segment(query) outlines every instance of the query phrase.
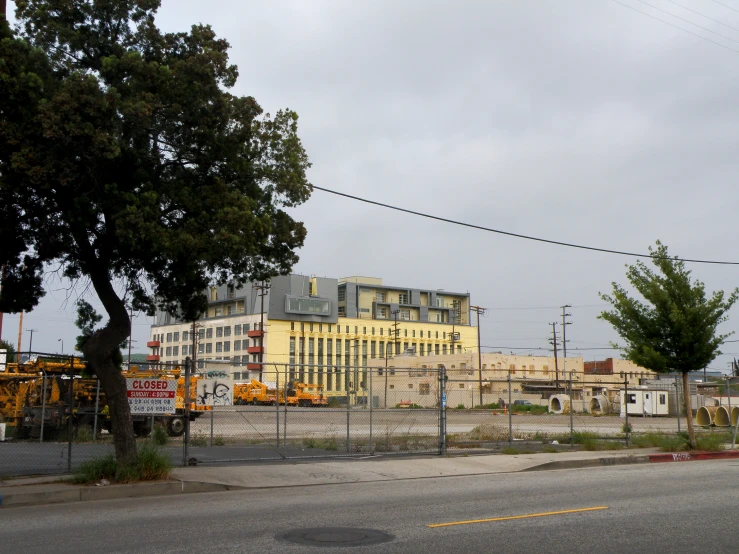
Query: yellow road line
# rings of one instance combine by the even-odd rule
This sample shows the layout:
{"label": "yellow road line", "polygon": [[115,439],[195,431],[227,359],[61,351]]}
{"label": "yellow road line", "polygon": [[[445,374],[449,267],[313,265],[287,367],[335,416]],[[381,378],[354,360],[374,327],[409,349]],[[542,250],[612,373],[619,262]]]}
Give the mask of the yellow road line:
{"label": "yellow road line", "polygon": [[558,515],[583,512],[604,510],[609,508],[606,506],[598,506],[596,507],[592,507],[566,510],[546,512],[511,516],[491,518],[472,520],[432,524],[428,524],[427,527],[432,528],[481,523],[502,521],[522,519]]}

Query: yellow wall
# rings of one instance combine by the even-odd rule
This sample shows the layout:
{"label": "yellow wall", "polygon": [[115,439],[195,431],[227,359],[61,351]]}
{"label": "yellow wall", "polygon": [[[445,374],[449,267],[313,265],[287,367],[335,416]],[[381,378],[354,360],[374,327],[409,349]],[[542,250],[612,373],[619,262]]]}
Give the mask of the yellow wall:
{"label": "yellow wall", "polygon": [[[359,340],[359,366],[362,366],[362,349],[363,341],[367,340],[367,363],[371,361],[371,342],[376,341],[376,355],[375,360],[379,360],[379,342],[394,343],[393,337],[389,334],[393,321],[389,320],[374,320],[347,318],[339,318],[339,324],[313,323],[303,322],[284,320],[270,320],[266,329],[266,334],[269,344],[266,355],[267,366],[263,373],[263,380],[274,382],[276,378],[275,371],[279,371],[281,376],[280,381],[284,379],[284,366],[290,362],[290,337],[296,338],[296,364],[299,364],[299,337],[305,337],[306,341],[304,363],[308,365],[308,352],[307,339],[316,338],[329,339],[340,339],[342,343],[342,361],[344,352],[344,340],[351,341],[351,362],[354,363],[354,341]],[[440,353],[444,344],[449,350],[452,329],[460,335],[459,341],[455,343],[455,350],[461,348],[462,352],[473,350],[477,348],[477,332],[476,327],[442,324],[413,321],[399,321],[398,328],[400,332],[397,341],[402,352],[406,342],[410,348],[415,342],[418,353],[422,342],[426,350],[430,344],[433,350],[438,343]],[[332,391],[325,391],[328,395],[341,393],[346,390],[344,380],[341,374],[338,389],[334,377]],[[315,369],[313,382],[317,382],[318,363],[316,346],[314,362]],[[328,367],[327,351],[324,345],[324,368]],[[334,341],[331,366],[335,365],[336,353]],[[306,369],[306,381],[311,382]],[[434,360],[434,356],[426,359]]]}

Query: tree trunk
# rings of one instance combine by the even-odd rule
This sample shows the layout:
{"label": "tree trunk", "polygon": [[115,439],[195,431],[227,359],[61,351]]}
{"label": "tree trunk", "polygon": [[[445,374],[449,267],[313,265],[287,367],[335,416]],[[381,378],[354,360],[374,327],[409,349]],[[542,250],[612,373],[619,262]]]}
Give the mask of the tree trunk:
{"label": "tree trunk", "polygon": [[136,440],[128,402],[126,381],[114,361],[114,354],[124,340],[129,336],[131,323],[124,302],[116,294],[106,274],[95,274],[90,276],[94,287],[110,318],[107,325],[94,333],[86,342],[83,350],[88,363],[92,366],[100,380],[110,412],[111,426],[116,458],[119,463],[128,463],[134,461],[137,455]]}
{"label": "tree trunk", "polygon": [[693,421],[692,411],[690,397],[690,389],[689,385],[688,372],[683,372],[682,375],[684,394],[684,400],[689,438],[689,444],[691,449],[696,447],[695,435]]}

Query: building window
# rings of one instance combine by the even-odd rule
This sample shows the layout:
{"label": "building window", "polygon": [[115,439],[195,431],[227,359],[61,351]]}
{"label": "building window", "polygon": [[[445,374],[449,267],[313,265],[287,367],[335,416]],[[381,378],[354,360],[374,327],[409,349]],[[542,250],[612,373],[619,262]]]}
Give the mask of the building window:
{"label": "building window", "polygon": [[183,342],[187,342],[189,339],[189,333],[188,331],[184,331],[183,330],[182,337]]}
{"label": "building window", "polygon": [[189,346],[187,345],[183,345],[182,348],[182,354],[183,356],[187,356],[189,351]]}
{"label": "building window", "polygon": [[247,334],[250,329],[250,324],[248,323],[242,325],[242,333]]}
{"label": "building window", "polygon": [[385,356],[385,343],[381,341],[379,344],[379,356],[380,358],[384,358]]}
{"label": "building window", "polygon": [[444,355],[448,354],[447,353],[447,345],[445,344],[443,344],[442,349]]}
{"label": "building window", "polygon": [[216,307],[215,310],[215,316],[218,317],[223,315],[223,308],[221,307]]}
{"label": "building window", "polygon": [[420,346],[420,356],[424,356],[424,343],[421,343]]}
{"label": "building window", "polygon": [[413,384],[411,383],[409,383],[408,386],[409,389],[413,389]]}
{"label": "building window", "polygon": [[208,354],[212,353],[212,343],[206,343],[205,347],[205,353]]}
{"label": "building window", "polygon": [[371,341],[370,350],[370,356],[372,359],[376,358],[376,343],[373,339],[373,341]]}
{"label": "building window", "polygon": [[230,326],[226,326],[225,328],[224,326],[224,337],[230,337],[231,335],[231,328]]}
{"label": "building window", "polygon": [[166,334],[166,342],[172,342],[172,333],[170,332]]}
{"label": "building window", "polygon": [[344,306],[339,306],[338,309],[338,316],[341,317],[346,317],[346,307]]}
{"label": "building window", "polygon": [[429,395],[430,393],[430,384],[428,383],[420,383],[419,386],[419,394],[422,395]]}
{"label": "building window", "polygon": [[174,356],[178,356],[179,354],[179,348],[178,346],[174,346],[172,349],[172,355]]}
{"label": "building window", "polygon": [[234,335],[236,336],[240,336],[242,333],[242,328],[240,324],[236,325],[234,325]]}
{"label": "building window", "polygon": [[355,335],[358,334],[358,326],[355,326],[354,329],[354,333]]}
{"label": "building window", "polygon": [[379,318],[386,319],[387,317],[387,308],[385,307],[378,307],[377,310],[377,317]]}
{"label": "building window", "polygon": [[241,349],[241,340],[235,340],[234,343],[234,351],[240,351]]}
{"label": "building window", "polygon": [[213,334],[213,329],[211,328],[207,328],[206,330],[206,334],[205,338],[210,339],[212,338]]}
{"label": "building window", "polygon": [[436,355],[438,356],[440,353],[440,346],[439,344],[435,344],[434,348],[435,354]]}
{"label": "building window", "polygon": [[415,339],[416,333],[415,329],[413,330],[412,331],[412,337],[414,337]]}
{"label": "building window", "polygon": [[406,293],[399,293],[399,304],[409,304],[408,299],[408,294]]}
{"label": "building window", "polygon": [[222,338],[223,336],[223,328],[221,327],[217,327],[216,330],[216,338]]}
{"label": "building window", "polygon": [[174,332],[173,335],[173,342],[179,342],[179,338],[180,334],[179,332]]}
{"label": "building window", "polygon": [[337,299],[340,303],[341,302],[346,300],[346,288],[344,287],[339,287],[338,290]]}
{"label": "building window", "polygon": [[165,353],[166,353],[165,355],[169,357],[170,356],[172,355],[172,347],[166,347]]}
{"label": "building window", "polygon": [[226,352],[230,352],[230,345],[231,345],[230,341],[224,341],[223,346],[224,346],[223,351]]}
{"label": "building window", "polygon": [[199,354],[203,354],[204,352],[205,345],[202,343],[201,342],[198,346],[198,352]]}
{"label": "building window", "polygon": [[205,329],[202,328],[198,330],[198,338],[201,340],[205,338]]}
{"label": "building window", "polygon": [[216,353],[222,353],[223,351],[223,343],[221,342],[216,342]]}

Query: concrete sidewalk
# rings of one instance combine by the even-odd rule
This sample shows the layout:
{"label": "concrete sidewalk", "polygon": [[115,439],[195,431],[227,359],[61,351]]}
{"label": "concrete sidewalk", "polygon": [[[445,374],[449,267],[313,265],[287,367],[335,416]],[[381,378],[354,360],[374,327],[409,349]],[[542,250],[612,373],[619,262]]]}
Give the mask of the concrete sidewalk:
{"label": "concrete sidewalk", "polygon": [[61,477],[48,477],[17,479],[0,481],[0,507],[25,506],[43,504],[201,492],[209,492],[244,489],[279,488],[336,484],[466,476],[531,471],[601,467],[639,463],[678,462],[712,459],[739,458],[739,451],[703,453],[697,452],[663,453],[653,449],[605,451],[585,451],[507,455],[496,454],[444,457],[400,457],[396,456],[313,460],[292,460],[264,463],[250,463],[239,465],[205,465],[174,469],[171,481],[138,483],[128,485],[82,486],[61,482]]}

